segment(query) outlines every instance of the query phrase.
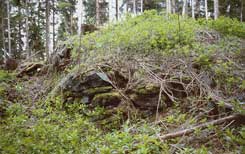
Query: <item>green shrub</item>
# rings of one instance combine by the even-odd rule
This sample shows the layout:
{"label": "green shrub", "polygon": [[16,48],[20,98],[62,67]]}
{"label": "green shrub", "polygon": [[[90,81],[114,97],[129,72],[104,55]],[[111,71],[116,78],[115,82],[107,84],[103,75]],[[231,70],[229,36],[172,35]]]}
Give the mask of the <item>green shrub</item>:
{"label": "green shrub", "polygon": [[245,37],[245,23],[242,23],[236,19],[233,19],[221,16],[216,20],[210,20],[207,22],[209,27],[218,31],[223,34],[227,35],[231,35],[239,37],[244,39]]}
{"label": "green shrub", "polygon": [[[109,53],[151,53],[155,51],[168,51],[168,50],[179,46],[183,46],[187,45],[191,46],[195,39],[195,30],[199,28],[199,26],[193,19],[180,17],[179,21],[177,15],[171,15],[167,16],[164,14],[158,14],[157,11],[146,11],[144,14],[136,17],[127,17],[127,19],[115,25],[109,25],[101,30],[91,34],[83,36],[81,43],[82,47],[82,51],[88,52],[88,57],[95,57],[101,54],[106,55]],[[75,36],[74,47],[74,51],[76,52],[79,45],[79,38]],[[67,44],[71,44],[68,41]]]}
{"label": "green shrub", "polygon": [[33,110],[31,114],[20,104],[15,104],[8,107],[7,111],[8,117],[4,120],[4,124],[0,125],[0,150],[2,154],[23,153],[75,153],[82,153],[86,154],[95,153],[123,153],[127,152],[132,153],[161,153],[162,150],[168,150],[163,148],[164,144],[161,143],[154,134],[149,133],[150,125],[143,125],[139,128],[135,127],[135,129],[140,130],[136,133],[132,133],[125,127],[121,130],[105,133],[95,127],[95,123],[90,122],[85,116],[77,114],[68,114],[63,111],[52,111],[52,113],[48,113],[43,109],[39,109]]}

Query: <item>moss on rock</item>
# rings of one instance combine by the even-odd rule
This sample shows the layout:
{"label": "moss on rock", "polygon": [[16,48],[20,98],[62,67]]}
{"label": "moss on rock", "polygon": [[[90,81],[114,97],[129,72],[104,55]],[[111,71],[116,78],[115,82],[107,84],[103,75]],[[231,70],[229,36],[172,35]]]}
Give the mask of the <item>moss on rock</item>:
{"label": "moss on rock", "polygon": [[148,84],[146,85],[137,87],[135,91],[137,94],[142,95],[149,95],[159,93],[159,87],[153,84]]}
{"label": "moss on rock", "polygon": [[106,107],[109,106],[118,106],[121,101],[121,95],[117,92],[111,92],[107,93],[104,93],[95,95],[95,96],[92,101],[92,104],[96,106],[97,105]]}
{"label": "moss on rock", "polygon": [[112,86],[103,86],[105,87],[100,87],[90,88],[83,91],[84,94],[89,96],[94,95],[101,93],[102,93],[108,92],[113,89]]}

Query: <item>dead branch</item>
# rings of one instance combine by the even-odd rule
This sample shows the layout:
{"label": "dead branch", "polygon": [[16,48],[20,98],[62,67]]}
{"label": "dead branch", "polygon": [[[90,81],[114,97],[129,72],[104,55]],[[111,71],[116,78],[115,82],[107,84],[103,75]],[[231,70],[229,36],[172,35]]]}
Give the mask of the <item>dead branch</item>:
{"label": "dead branch", "polygon": [[23,69],[19,71],[19,74],[18,72],[17,77],[21,77],[26,74],[27,75],[31,74],[36,73],[38,68],[41,68],[45,65],[41,63],[30,63],[26,65],[26,67],[25,65]]}
{"label": "dead branch", "polygon": [[178,131],[178,132],[171,133],[158,137],[162,140],[166,140],[169,139],[183,136],[188,135],[192,133],[196,130],[199,129],[203,129],[209,126],[210,125],[217,125],[221,124],[225,122],[237,121],[242,120],[244,121],[245,115],[237,114],[233,114],[235,115],[232,115],[222,118],[215,120],[205,123],[195,126],[194,126],[191,128],[186,129]]}

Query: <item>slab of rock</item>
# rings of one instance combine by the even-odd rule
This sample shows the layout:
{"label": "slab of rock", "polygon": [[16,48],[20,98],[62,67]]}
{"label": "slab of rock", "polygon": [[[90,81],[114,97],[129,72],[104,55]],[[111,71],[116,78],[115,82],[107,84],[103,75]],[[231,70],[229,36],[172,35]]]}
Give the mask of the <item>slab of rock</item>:
{"label": "slab of rock", "polygon": [[[140,109],[147,110],[156,110],[156,109],[158,105],[159,95],[160,87],[157,85],[151,84],[147,84],[145,85],[140,85],[135,88],[131,93],[130,95],[130,99],[133,101],[135,106]],[[161,99],[161,103],[162,102],[159,107],[161,107],[162,108],[164,104],[163,103],[165,102],[164,97],[164,95]]]}
{"label": "slab of rock", "polygon": [[80,93],[81,95],[84,94],[88,93],[89,88],[90,89],[102,87],[106,87],[110,86],[111,88],[111,83],[108,81],[106,81],[102,78],[101,78],[99,73],[94,71],[91,71],[85,74],[77,74],[73,75],[66,79],[62,86],[62,91],[69,91],[72,93]]}
{"label": "slab of rock", "polygon": [[115,107],[119,105],[121,101],[121,95],[117,92],[111,92],[107,93],[103,93],[95,95],[93,99],[92,100],[92,105],[95,106],[99,106],[106,107],[110,106],[111,107]]}
{"label": "slab of rock", "polygon": [[113,91],[113,87],[110,80],[106,74],[94,70],[89,72],[81,73],[73,73],[69,75],[64,79],[62,81],[60,84],[60,88],[59,88],[62,92],[65,102],[69,102],[67,103],[73,102],[80,103],[89,104],[93,106],[101,106],[105,107],[110,106],[117,106],[121,101],[121,96],[117,93]]}
{"label": "slab of rock", "polygon": [[[78,72],[69,74],[66,78],[61,81],[60,85],[60,89],[62,92],[65,102],[72,103],[82,103],[90,105],[94,107],[96,106],[109,107],[115,107],[119,105],[123,99],[121,94],[116,90],[112,84],[111,78],[113,79],[113,83],[116,83],[116,79],[119,75],[111,70],[107,77],[107,73],[103,73],[93,70],[83,73]],[[125,94],[134,104],[135,107],[139,109],[146,110],[156,111],[157,108],[159,104],[159,110],[165,107],[171,106],[172,102],[164,92],[162,92],[160,100],[160,105],[159,100],[160,87],[158,84],[144,83],[140,83],[133,88],[126,91]],[[168,87],[177,98],[185,97],[181,91],[183,87],[178,87],[182,85],[177,85],[173,83],[169,83]],[[125,78],[124,80],[119,81],[125,83],[128,80]],[[123,85],[121,89],[122,91],[124,86]],[[119,78],[122,79],[122,77]]]}

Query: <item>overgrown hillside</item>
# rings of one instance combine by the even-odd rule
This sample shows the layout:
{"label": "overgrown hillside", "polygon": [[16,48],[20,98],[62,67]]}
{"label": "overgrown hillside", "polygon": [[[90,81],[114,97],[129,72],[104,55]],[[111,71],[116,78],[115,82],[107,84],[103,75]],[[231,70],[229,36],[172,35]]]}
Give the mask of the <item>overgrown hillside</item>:
{"label": "overgrown hillside", "polygon": [[138,17],[129,17],[124,21],[113,25],[109,25],[96,32],[82,36],[72,36],[62,44],[48,64],[38,63],[29,63],[14,72],[0,71],[0,153],[82,153],[86,154],[97,153],[109,154],[114,153],[135,153],[139,154],[184,153],[216,154],[223,153],[245,153],[245,131],[244,127],[245,109],[245,24],[231,19],[222,17],[215,21],[195,20],[174,15],[158,14],[154,11],[149,11]]}

